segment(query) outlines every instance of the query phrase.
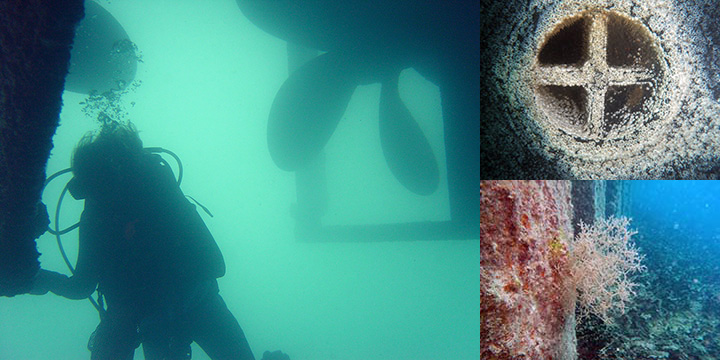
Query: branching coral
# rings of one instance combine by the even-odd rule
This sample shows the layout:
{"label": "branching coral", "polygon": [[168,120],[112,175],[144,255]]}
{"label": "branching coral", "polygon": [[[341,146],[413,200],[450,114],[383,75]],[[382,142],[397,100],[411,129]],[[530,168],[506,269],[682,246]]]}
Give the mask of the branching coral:
{"label": "branching coral", "polygon": [[570,254],[571,272],[571,280],[577,292],[581,319],[590,314],[595,314],[607,323],[612,323],[614,316],[624,313],[625,305],[634,294],[633,287],[638,286],[628,278],[633,273],[643,271],[647,268],[641,264],[643,257],[630,239],[636,232],[629,229],[629,221],[626,217],[616,218],[612,217],[608,219],[599,219],[591,226],[581,223],[581,232],[577,235]]}

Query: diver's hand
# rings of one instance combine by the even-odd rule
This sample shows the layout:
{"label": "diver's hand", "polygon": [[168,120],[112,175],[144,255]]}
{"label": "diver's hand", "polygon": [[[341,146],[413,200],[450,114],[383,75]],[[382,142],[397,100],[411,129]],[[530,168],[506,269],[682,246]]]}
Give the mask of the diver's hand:
{"label": "diver's hand", "polygon": [[44,269],[40,269],[36,275],[34,281],[33,288],[29,292],[29,294],[34,295],[45,295],[50,289],[51,279],[53,273]]}

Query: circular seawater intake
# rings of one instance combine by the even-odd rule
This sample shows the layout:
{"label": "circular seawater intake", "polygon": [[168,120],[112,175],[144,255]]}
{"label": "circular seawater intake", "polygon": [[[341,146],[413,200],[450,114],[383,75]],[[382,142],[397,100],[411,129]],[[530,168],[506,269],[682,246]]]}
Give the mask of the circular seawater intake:
{"label": "circular seawater intake", "polygon": [[[648,141],[640,134],[654,126],[658,119],[667,89],[667,67],[664,55],[654,35],[641,23],[617,12],[604,10],[588,10],[563,20],[544,36],[537,50],[532,75],[536,107],[539,111],[538,122],[555,145],[582,157],[597,157],[598,147],[609,145],[635,147],[643,141]],[[568,142],[576,143],[568,148]]]}

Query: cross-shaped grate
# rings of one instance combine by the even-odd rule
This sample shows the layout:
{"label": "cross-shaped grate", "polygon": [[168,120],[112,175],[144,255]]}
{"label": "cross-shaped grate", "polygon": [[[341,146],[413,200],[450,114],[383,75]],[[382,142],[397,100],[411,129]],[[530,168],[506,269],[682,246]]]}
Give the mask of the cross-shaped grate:
{"label": "cross-shaped grate", "polygon": [[582,13],[561,23],[538,50],[537,62],[533,69],[537,104],[551,122],[562,131],[581,141],[601,141],[611,137],[623,136],[623,127],[649,121],[646,105],[651,99],[662,71],[658,65],[659,55],[648,31],[642,24],[616,13],[602,10],[595,10]]}

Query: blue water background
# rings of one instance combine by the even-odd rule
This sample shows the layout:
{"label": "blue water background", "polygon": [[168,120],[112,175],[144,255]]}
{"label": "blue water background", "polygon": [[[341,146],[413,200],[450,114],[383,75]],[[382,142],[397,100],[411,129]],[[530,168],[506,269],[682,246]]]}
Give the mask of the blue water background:
{"label": "blue water background", "polygon": [[[641,232],[640,245],[652,246],[652,242],[661,242],[665,245],[678,251],[686,251],[695,255],[700,253],[706,255],[708,264],[720,264],[717,259],[720,254],[720,181],[632,181],[630,188],[630,215],[634,220],[632,224]],[[655,239],[647,238],[649,234],[661,235],[661,239]]]}

